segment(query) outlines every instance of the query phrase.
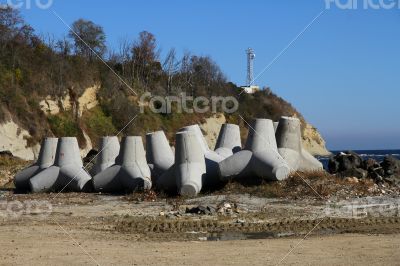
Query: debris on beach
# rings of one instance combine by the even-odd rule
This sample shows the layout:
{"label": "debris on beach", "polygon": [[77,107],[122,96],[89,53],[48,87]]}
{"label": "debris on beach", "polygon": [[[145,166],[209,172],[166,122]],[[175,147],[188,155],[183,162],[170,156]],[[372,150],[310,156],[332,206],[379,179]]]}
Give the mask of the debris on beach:
{"label": "debris on beach", "polygon": [[200,205],[195,207],[190,208],[186,208],[185,214],[186,213],[201,215],[212,215],[216,213],[216,211],[214,207],[210,206],[204,206]]}

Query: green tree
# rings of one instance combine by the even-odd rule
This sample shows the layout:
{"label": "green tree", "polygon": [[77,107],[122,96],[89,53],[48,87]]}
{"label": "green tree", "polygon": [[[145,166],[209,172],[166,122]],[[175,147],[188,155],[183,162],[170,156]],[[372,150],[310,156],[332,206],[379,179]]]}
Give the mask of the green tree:
{"label": "green tree", "polygon": [[105,42],[106,40],[106,36],[101,26],[97,25],[91,21],[80,19],[73,23],[72,28],[69,32],[69,37],[74,40],[75,48],[75,52],[79,55],[81,55],[92,60],[96,56],[95,53],[101,56],[106,52],[106,46]]}

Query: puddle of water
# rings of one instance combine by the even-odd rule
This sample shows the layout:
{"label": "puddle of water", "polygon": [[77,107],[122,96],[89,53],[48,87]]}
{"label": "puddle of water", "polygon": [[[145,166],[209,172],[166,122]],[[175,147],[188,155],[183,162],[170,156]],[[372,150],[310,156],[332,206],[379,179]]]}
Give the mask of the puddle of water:
{"label": "puddle of water", "polygon": [[259,239],[274,238],[279,237],[282,235],[276,233],[268,232],[245,233],[240,232],[223,232],[219,233],[212,233],[208,234],[207,239],[207,241],[220,241],[241,240],[255,240]]}

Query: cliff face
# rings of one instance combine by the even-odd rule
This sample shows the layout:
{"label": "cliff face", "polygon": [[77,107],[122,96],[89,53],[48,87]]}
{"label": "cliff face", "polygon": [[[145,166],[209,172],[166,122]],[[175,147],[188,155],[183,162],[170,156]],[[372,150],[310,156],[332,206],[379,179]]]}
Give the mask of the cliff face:
{"label": "cliff face", "polygon": [[[36,160],[39,153],[40,143],[35,143],[33,146],[29,144],[29,141],[32,137],[28,130],[14,121],[12,115],[8,113],[6,121],[0,124],[0,151],[10,151],[15,156],[25,160]],[[84,111],[90,110],[98,105],[97,97],[97,93],[99,89],[99,85],[95,85],[95,86],[87,88],[83,94],[77,100],[75,104],[72,100],[71,102],[71,97],[67,94],[63,97],[59,97],[57,98],[48,96],[38,103],[43,113],[47,115],[56,115],[64,111],[70,111],[77,107],[75,111],[80,118]],[[81,148],[81,155],[84,156],[92,149],[92,141],[83,128],[81,128],[84,141],[84,144]],[[44,120],[43,123],[47,123]]]}
{"label": "cliff face", "polygon": [[[99,102],[97,96],[100,86],[96,85],[85,90],[82,95],[74,100],[67,93],[62,97],[53,97],[49,96],[40,101],[39,105],[43,113],[48,117],[63,116],[63,113],[68,112],[73,113],[73,117],[78,117],[79,121],[77,125],[79,128],[81,155],[84,156],[90,151],[97,141],[98,138],[89,133],[94,131],[99,134],[106,134],[97,131],[97,124],[93,122],[98,120],[84,120],[85,116],[90,113],[96,117],[98,113],[93,112],[98,106]],[[37,157],[39,149],[39,143],[33,143],[28,141],[32,137],[28,129],[21,126],[10,116],[10,119],[0,124],[0,151],[9,150],[13,155],[26,160],[33,160]],[[202,118],[200,126],[205,136],[210,148],[214,148],[222,124],[226,123],[230,119],[221,113],[216,114],[211,114],[207,117]],[[303,147],[314,155],[328,155],[329,153],[325,146],[325,141],[315,127],[307,123],[305,124],[303,132]],[[200,121],[189,121],[183,115],[181,120],[178,121],[177,128],[190,123],[196,123]],[[240,119],[235,122],[241,124],[243,140],[247,135],[246,125]],[[68,120],[62,120],[61,127],[68,127]],[[104,120],[99,119],[99,123],[104,124]],[[141,117],[146,117],[146,113],[138,116]],[[168,131],[174,132],[174,128]],[[167,126],[165,123],[161,126]],[[169,135],[173,137],[174,133]],[[63,135],[69,134],[64,132]],[[107,123],[104,127],[108,127]],[[43,120],[42,123],[47,123]]]}
{"label": "cliff face", "polygon": [[202,130],[209,147],[212,149],[215,147],[217,140],[222,124],[226,123],[226,117],[222,114],[217,114],[213,116],[210,116],[212,117],[206,119],[204,123],[199,126]]}
{"label": "cliff face", "polygon": [[303,147],[313,155],[317,155],[326,156],[331,154],[326,148],[326,144],[324,139],[323,139],[321,135],[316,128],[311,125],[311,124],[307,123],[303,131],[303,137],[302,144],[303,142]]}
{"label": "cliff face", "polygon": [[[71,99],[70,95],[66,94],[65,96],[61,97],[55,98],[48,96],[39,103],[41,110],[46,114],[56,115],[63,111],[69,111],[74,108],[75,105]],[[77,107],[78,116],[81,117],[84,111],[92,109],[98,105],[97,94],[99,90],[100,86],[96,84],[95,86],[87,88],[84,92],[78,99],[76,103]]]}
{"label": "cliff face", "polygon": [[[29,145],[28,140],[31,136],[28,131],[17,124],[12,120],[0,124],[0,151],[9,151],[15,156],[24,160],[30,161],[31,160],[36,160],[39,154],[40,147],[40,143],[36,143],[33,147]],[[85,132],[84,130],[83,133],[85,140],[85,144],[83,148],[81,148],[81,156],[84,157],[92,148],[92,144],[91,140]]]}
{"label": "cliff face", "polygon": [[15,156],[25,160],[33,160],[37,158],[40,148],[39,143],[32,147],[28,147],[28,143],[27,138],[31,137],[28,131],[18,126],[12,119],[7,122],[0,124],[0,151],[10,151]]}

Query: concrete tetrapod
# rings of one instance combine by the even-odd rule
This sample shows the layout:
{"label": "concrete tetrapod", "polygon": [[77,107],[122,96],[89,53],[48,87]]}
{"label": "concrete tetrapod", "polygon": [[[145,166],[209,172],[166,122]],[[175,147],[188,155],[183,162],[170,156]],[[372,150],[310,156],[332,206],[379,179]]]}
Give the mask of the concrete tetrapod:
{"label": "concrete tetrapod", "polygon": [[272,120],[266,119],[256,119],[249,125],[249,131],[248,136],[246,142],[245,149],[252,151],[252,152],[268,150],[273,149],[271,150],[277,151],[277,145],[275,137],[275,132]]}
{"label": "concrete tetrapod", "polygon": [[203,135],[199,126],[197,125],[191,125],[180,129],[179,132],[187,132],[189,131],[194,132],[197,139],[204,154],[206,163],[206,174],[203,179],[203,186],[212,187],[216,186],[220,182],[219,178],[218,163],[225,159],[225,158],[210,149]]}
{"label": "concrete tetrapod", "polygon": [[299,119],[291,117],[287,117],[283,116],[280,120],[276,133],[276,138],[278,147],[278,151],[288,164],[293,171],[302,170],[319,170],[323,169],[323,165],[321,163],[305,150],[302,148],[301,139],[301,123]]}
{"label": "concrete tetrapod", "polygon": [[280,181],[285,179],[289,176],[290,172],[290,168],[284,159],[280,155],[277,151],[271,150],[265,150],[261,151],[253,152],[253,156],[251,162],[251,167],[252,171],[256,176],[261,177],[269,181]]}
{"label": "concrete tetrapod", "polygon": [[226,159],[222,161],[218,164],[219,168],[219,174],[221,181],[228,181],[234,178],[249,177],[252,173],[251,167],[251,163],[253,156],[253,152],[247,150],[243,150],[234,154]]}
{"label": "concrete tetrapod", "polygon": [[185,132],[189,131],[194,132],[200,146],[203,151],[204,155],[205,154],[211,151],[203,134],[199,126],[200,125],[194,124],[196,125],[192,125],[181,128],[178,132]]}
{"label": "concrete tetrapod", "polygon": [[175,165],[175,169],[176,181],[179,192],[179,194],[186,196],[194,196],[198,194],[202,188],[203,178],[206,172],[205,157],[196,135],[194,132],[189,131],[187,132],[181,132],[176,134],[176,152],[175,156],[176,160]]}
{"label": "concrete tetrapod", "polygon": [[223,124],[220,130],[219,134],[215,148],[215,152],[221,156],[225,158],[226,158],[241,150],[242,149],[241,142],[240,129],[238,125],[232,124]]}
{"label": "concrete tetrapod", "polygon": [[90,184],[91,177],[85,170],[80,155],[78,143],[76,137],[63,137],[58,140],[56,155],[55,164],[37,174],[30,179],[29,183],[32,192],[43,192],[63,190],[76,191],[78,192],[87,189]]}
{"label": "concrete tetrapod", "polygon": [[142,138],[139,136],[129,136],[123,138],[120,151],[115,164],[93,177],[93,183],[95,191],[110,192],[133,191],[139,189],[151,189],[151,177],[150,169],[147,163]]}
{"label": "concrete tetrapod", "polygon": [[235,178],[256,176],[271,181],[283,180],[289,176],[290,168],[278,152],[276,143],[274,130],[272,121],[267,119],[256,119],[250,124],[248,136],[246,143],[246,150],[241,151],[219,163],[220,180],[226,181]]}
{"label": "concrete tetrapod", "polygon": [[39,155],[36,163],[24,169],[17,174],[14,179],[14,183],[17,190],[22,191],[26,191],[30,189],[29,182],[30,178],[37,174],[41,171],[53,165],[55,160],[57,147],[58,138],[45,138],[42,142],[40,149]]}
{"label": "concrete tetrapod", "polygon": [[119,141],[117,136],[106,136],[108,137],[103,137],[100,139],[99,148],[99,153],[96,159],[96,163],[91,173],[93,176],[103,171],[109,167],[115,164],[116,157],[118,156],[120,150],[120,146]]}
{"label": "concrete tetrapod", "polygon": [[311,154],[307,151],[304,149],[302,149],[301,155],[301,159],[300,166],[299,170],[307,171],[308,170],[323,170],[323,164]]}
{"label": "concrete tetrapod", "polygon": [[286,179],[290,172],[290,168],[281,156],[275,150],[268,150],[253,152],[246,150],[238,152],[219,163],[220,177],[222,181],[228,181],[237,178],[251,178],[254,176],[262,178],[271,181],[278,181]]}
{"label": "concrete tetrapod", "polygon": [[293,171],[298,170],[300,165],[301,138],[301,127],[300,120],[296,118],[286,117],[281,117],[276,132],[276,138],[278,147],[278,151],[288,164]]}
{"label": "concrete tetrapod", "polygon": [[146,134],[146,158],[152,173],[152,177],[156,180],[171,167],[174,163],[174,154],[169,144],[167,137],[163,131],[159,131]]}
{"label": "concrete tetrapod", "polygon": [[279,124],[279,122],[273,122],[274,128],[275,133]]}

